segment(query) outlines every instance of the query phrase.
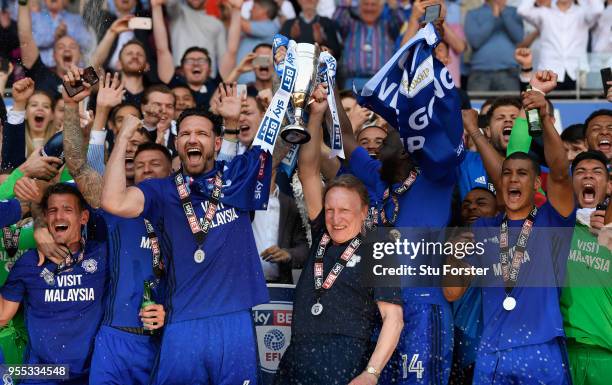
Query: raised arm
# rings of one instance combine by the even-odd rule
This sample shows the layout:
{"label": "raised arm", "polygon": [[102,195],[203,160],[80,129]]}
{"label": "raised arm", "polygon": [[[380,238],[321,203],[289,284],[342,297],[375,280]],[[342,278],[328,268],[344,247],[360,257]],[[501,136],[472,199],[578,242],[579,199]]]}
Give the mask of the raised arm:
{"label": "raised arm", "polygon": [[[78,103],[90,94],[89,86],[86,86],[85,90],[71,98],[63,91],[63,99],[65,103],[64,124],[64,132],[63,141],[66,164],[79,189],[82,193],[88,204],[95,208],[100,207],[100,198],[102,186],[102,178],[87,162],[87,145],[82,131],[80,125]],[[64,77],[64,81],[68,81],[72,83],[81,78],[83,70],[73,66]]]}
{"label": "raised arm", "polygon": [[[548,104],[543,93],[536,91],[528,91],[522,93],[523,99],[523,105],[526,110],[535,109],[539,111],[540,118],[543,128],[543,137],[545,158],[550,170],[547,181],[547,197],[551,204],[556,210],[560,214],[564,217],[568,216],[573,212],[575,205],[572,183],[569,173],[569,165],[565,148],[561,139],[548,112]],[[547,89],[553,89],[557,82],[557,75],[551,71],[539,71],[534,76],[540,83],[545,84]]]}
{"label": "raised arm", "polygon": [[33,36],[32,29],[30,6],[26,4],[26,5],[18,5],[18,34],[20,45],[22,63],[26,69],[31,69],[39,56],[39,50]]}
{"label": "raised arm", "polygon": [[310,115],[307,128],[311,136],[311,140],[300,146],[298,161],[298,175],[303,188],[304,198],[306,203],[309,219],[314,220],[321,212],[323,208],[323,188],[320,174],[321,164],[321,155],[320,148],[322,141],[322,123],[328,107],[326,99],[326,92],[323,87],[323,85],[319,85],[312,96],[314,102],[310,104]]}
{"label": "raised arm", "polygon": [[165,0],[151,0],[151,8],[152,16],[153,32],[156,50],[158,78],[164,83],[169,83],[174,75],[174,67],[173,58],[169,48],[167,29],[165,24],[162,6],[165,2]]}
{"label": "raised arm", "polygon": [[91,65],[101,74],[102,66],[110,54],[111,49],[118,35],[122,32],[129,30],[128,25],[129,19],[135,16],[131,15],[127,15],[114,21],[98,44],[91,56]]}
{"label": "raised arm", "polygon": [[[504,159],[495,149],[480,130],[478,126],[478,114],[476,110],[471,109],[469,110],[462,110],[463,123],[466,130],[477,147],[478,151],[481,155],[483,164],[487,173],[495,187],[496,191],[502,191],[501,180],[501,170]],[[500,206],[504,204],[502,194],[497,194],[497,201]]]}
{"label": "raised arm", "polygon": [[125,160],[125,154],[128,146],[128,142],[136,130],[142,126],[141,120],[129,114],[124,120],[112,152],[108,161],[104,177],[104,183],[101,200],[101,205],[103,209],[113,214],[124,217],[136,217],[141,214],[144,209],[145,199],[143,192],[137,187],[126,187]]}
{"label": "raised arm", "polygon": [[228,30],[226,50],[219,60],[218,67],[220,76],[225,80],[230,74],[236,63],[236,57],[240,43],[241,29],[241,21],[240,10],[242,6],[243,0],[227,0],[231,7],[230,22]]}
{"label": "raised arm", "polygon": [[[338,106],[337,110],[339,118],[342,135],[342,139],[346,161],[350,161],[351,156],[353,152],[359,145],[356,138],[354,133],[352,124],[346,112],[342,107],[340,92],[336,89],[334,93],[336,101],[336,105]],[[360,106],[356,106],[357,109]]]}

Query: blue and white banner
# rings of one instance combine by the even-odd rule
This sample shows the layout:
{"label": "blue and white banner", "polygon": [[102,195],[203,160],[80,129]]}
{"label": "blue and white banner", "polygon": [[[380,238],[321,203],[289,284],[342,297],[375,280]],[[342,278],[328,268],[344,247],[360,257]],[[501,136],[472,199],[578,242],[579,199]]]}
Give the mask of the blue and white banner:
{"label": "blue and white banner", "polygon": [[460,98],[450,74],[443,64],[434,57],[434,50],[441,39],[431,23],[423,28],[390,59],[365,85],[358,97],[358,103],[377,113],[399,132],[406,149],[417,162],[420,168],[427,170],[454,169],[464,156],[462,136],[463,129]]}
{"label": "blue and white banner", "polygon": [[[259,145],[264,150],[272,154],[274,147],[282,126],[284,118],[289,106],[291,94],[293,90],[297,72],[295,63],[296,57],[296,43],[293,41],[289,41],[287,47],[287,53],[285,59],[279,65],[282,74],[280,86],[274,95],[272,100],[261,122],[253,142],[253,146]],[[276,36],[274,41],[276,44]]]}

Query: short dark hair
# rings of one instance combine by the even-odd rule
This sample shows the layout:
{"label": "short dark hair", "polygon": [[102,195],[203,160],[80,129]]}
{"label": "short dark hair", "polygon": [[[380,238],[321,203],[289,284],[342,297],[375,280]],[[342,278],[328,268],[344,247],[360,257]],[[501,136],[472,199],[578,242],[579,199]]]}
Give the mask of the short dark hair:
{"label": "short dark hair", "polygon": [[206,48],[196,46],[192,46],[192,47],[187,48],[180,60],[181,66],[183,66],[185,60],[187,55],[193,52],[199,52],[203,53],[206,57],[207,61],[209,65],[209,67],[212,63],[209,52]]}
{"label": "short dark hair", "polygon": [[138,155],[140,153],[146,151],[157,151],[161,152],[170,163],[172,162],[172,157],[170,151],[164,146],[160,144],[153,142],[146,142],[141,144],[140,144],[137,149],[134,156],[134,160]]}
{"label": "short dark hair", "polygon": [[133,38],[125,43],[121,48],[119,52],[119,58],[120,58],[123,52],[128,46],[133,45],[137,45],[142,48],[145,53],[145,57],[148,62],[148,58],[146,57],[146,53],[147,51],[145,46],[140,40]]}
{"label": "short dark hair", "polygon": [[78,206],[81,211],[87,208],[87,204],[85,199],[78,188],[74,184],[66,183],[58,183],[48,187],[44,194],[41,202],[41,206],[44,212],[46,212],[48,208],[48,202],[51,196],[56,195],[72,195],[76,197],[78,202]]}
{"label": "short dark hair", "polygon": [[567,142],[574,142],[580,140],[585,140],[585,126],[582,124],[573,124],[564,129],[562,133],[561,132],[561,137],[562,141]]}
{"label": "short dark hair", "polygon": [[501,107],[508,106],[513,106],[521,110],[522,108],[522,103],[519,97],[503,96],[501,96],[503,97],[496,98],[493,102],[489,110],[486,115],[487,117],[487,121],[490,122],[493,114],[495,110]]}
{"label": "short dark hair", "polygon": [[580,162],[592,159],[601,162],[606,170],[608,169],[609,162],[606,156],[603,152],[596,150],[587,150],[589,151],[582,152],[577,155],[572,162],[571,167],[572,174]]}
{"label": "short dark hair", "polygon": [[271,44],[267,43],[259,43],[253,48],[252,52],[254,53],[257,49],[262,48],[267,48],[271,49],[273,48]]}
{"label": "short dark hair", "polygon": [[610,109],[599,109],[590,114],[587,118],[585,122],[585,134],[588,129],[590,122],[594,119],[600,116],[605,116],[612,117],[612,110]]}
{"label": "short dark hair", "polygon": [[369,206],[369,195],[367,189],[361,180],[354,176],[350,174],[344,174],[335,178],[326,185],[323,197],[325,197],[330,190],[334,188],[344,188],[353,191],[355,191],[359,196],[363,206]]}
{"label": "short dark hair", "polygon": [[148,100],[150,96],[153,92],[157,92],[170,95],[175,99],[175,97],[171,90],[167,85],[163,84],[155,84],[146,88],[143,94],[141,102],[142,105],[147,104],[149,100]]}
{"label": "short dark hair", "polygon": [[270,20],[274,20],[276,18],[279,11],[279,7],[275,0],[254,0],[254,3],[258,3],[259,4],[265,9],[266,9],[266,13],[268,17]]}
{"label": "short dark hair", "polygon": [[340,90],[339,95],[340,99],[347,98],[351,98],[355,99],[357,98],[353,91],[350,89]]}
{"label": "short dark hair", "polygon": [[176,126],[179,133],[182,121],[191,116],[197,116],[205,118],[209,120],[213,125],[213,131],[216,136],[221,136],[222,131],[221,128],[222,124],[222,120],[219,116],[204,110],[195,108],[196,109],[187,109],[182,112],[177,120]]}
{"label": "short dark hair", "polygon": [[514,152],[506,157],[502,165],[502,169],[507,160],[525,160],[529,161],[533,171],[534,171],[536,177],[540,175],[541,170],[540,169],[540,165],[539,163],[534,157],[527,153],[519,151],[515,152]]}
{"label": "short dark hair", "polygon": [[139,107],[132,103],[128,102],[122,102],[122,103],[112,108],[109,114],[109,116],[108,120],[114,123],[116,115],[122,108],[127,107],[132,107],[137,110],[139,119],[141,116],[141,112]]}

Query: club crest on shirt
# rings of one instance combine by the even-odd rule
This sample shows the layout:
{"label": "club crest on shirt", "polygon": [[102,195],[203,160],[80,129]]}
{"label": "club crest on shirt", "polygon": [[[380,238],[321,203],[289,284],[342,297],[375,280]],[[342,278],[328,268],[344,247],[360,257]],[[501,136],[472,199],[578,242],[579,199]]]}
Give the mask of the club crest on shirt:
{"label": "club crest on shirt", "polygon": [[82,268],[88,273],[94,273],[97,269],[97,261],[94,259],[87,259],[82,262]]}
{"label": "club crest on shirt", "polygon": [[347,263],[346,267],[355,267],[361,260],[361,256],[354,254],[351,258]]}
{"label": "club crest on shirt", "polygon": [[40,274],[39,276],[42,277],[49,286],[54,286],[55,284],[55,278],[53,273],[46,268],[44,268]]}

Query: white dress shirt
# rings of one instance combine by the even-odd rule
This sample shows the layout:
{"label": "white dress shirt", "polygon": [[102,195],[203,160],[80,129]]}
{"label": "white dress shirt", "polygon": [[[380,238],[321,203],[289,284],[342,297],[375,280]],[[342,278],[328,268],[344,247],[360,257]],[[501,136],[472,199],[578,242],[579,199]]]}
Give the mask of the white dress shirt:
{"label": "white dress shirt", "polygon": [[[275,190],[270,194],[268,203],[267,210],[260,210],[255,212],[254,220],[252,222],[252,227],[257,249],[260,256],[263,251],[271,246],[278,245],[278,240],[280,213],[279,188],[275,184]],[[279,277],[279,264],[265,261],[260,257],[263,270],[266,280],[277,280]]]}
{"label": "white dress shirt", "polygon": [[593,30],[592,41],[592,51],[596,53],[612,53],[612,5],[610,5],[605,8],[598,21],[596,26]]}
{"label": "white dress shirt", "polygon": [[560,82],[564,81],[567,74],[571,80],[576,80],[579,70],[589,71],[587,56],[588,31],[597,21],[603,9],[603,0],[579,0],[579,5],[573,4],[565,11],[560,11],[555,3],[549,7],[535,7],[535,0],[523,0],[518,10],[519,15],[532,24],[540,31],[540,55],[536,70],[552,70],[558,74]]}

